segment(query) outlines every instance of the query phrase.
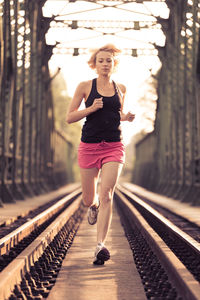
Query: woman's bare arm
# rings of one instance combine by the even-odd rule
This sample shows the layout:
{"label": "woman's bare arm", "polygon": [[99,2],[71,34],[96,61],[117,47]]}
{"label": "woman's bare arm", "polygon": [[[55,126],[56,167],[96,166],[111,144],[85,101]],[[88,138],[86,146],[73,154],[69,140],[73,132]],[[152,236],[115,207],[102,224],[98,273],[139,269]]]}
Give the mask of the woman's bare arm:
{"label": "woman's bare arm", "polygon": [[71,123],[76,122],[84,118],[95,111],[101,108],[102,108],[103,105],[102,98],[95,99],[92,105],[91,106],[81,110],[79,110],[79,108],[83,99],[86,98],[87,90],[88,86],[88,82],[81,82],[76,89],[76,90],[70,105],[68,111],[66,119],[67,123]]}

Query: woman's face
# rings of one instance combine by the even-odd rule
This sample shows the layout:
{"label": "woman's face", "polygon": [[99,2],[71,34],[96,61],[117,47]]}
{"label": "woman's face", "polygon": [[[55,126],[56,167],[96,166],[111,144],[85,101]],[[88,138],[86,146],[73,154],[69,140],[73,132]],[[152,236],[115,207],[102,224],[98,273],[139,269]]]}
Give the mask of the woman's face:
{"label": "woman's face", "polygon": [[112,53],[111,53],[107,51],[101,51],[97,53],[96,58],[96,70],[98,75],[109,76],[113,73],[114,65],[114,59]]}

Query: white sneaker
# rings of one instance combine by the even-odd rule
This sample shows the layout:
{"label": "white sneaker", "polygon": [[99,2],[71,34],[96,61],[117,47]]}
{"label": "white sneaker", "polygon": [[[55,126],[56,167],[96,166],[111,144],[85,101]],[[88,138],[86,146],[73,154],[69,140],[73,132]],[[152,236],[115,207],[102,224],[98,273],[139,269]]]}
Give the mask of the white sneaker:
{"label": "white sneaker", "polygon": [[95,251],[94,259],[93,264],[98,265],[103,265],[105,261],[109,260],[110,258],[110,254],[107,248],[105,247],[103,243],[98,243],[98,244]]}
{"label": "white sneaker", "polygon": [[99,213],[99,207],[95,206],[97,205],[91,205],[93,206],[89,207],[88,212],[88,222],[90,225],[94,225],[97,221],[98,211]]}

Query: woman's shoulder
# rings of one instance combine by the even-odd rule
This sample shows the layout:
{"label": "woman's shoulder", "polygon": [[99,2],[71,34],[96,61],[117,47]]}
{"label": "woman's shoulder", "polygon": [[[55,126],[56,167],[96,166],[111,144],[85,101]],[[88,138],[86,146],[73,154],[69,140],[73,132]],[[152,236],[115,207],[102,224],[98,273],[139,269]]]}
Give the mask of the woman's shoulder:
{"label": "woman's shoulder", "polygon": [[122,93],[125,94],[126,92],[126,86],[124,84],[120,83],[116,83]]}
{"label": "woman's shoulder", "polygon": [[87,88],[91,87],[92,83],[92,80],[87,80],[89,81],[83,81],[79,83],[78,87],[81,88],[87,89]]}
{"label": "woman's shoulder", "polygon": [[79,95],[80,93],[82,97],[86,99],[88,98],[88,96],[90,93],[92,86],[92,80],[87,80],[89,81],[83,81],[78,84],[77,88],[77,92]]}

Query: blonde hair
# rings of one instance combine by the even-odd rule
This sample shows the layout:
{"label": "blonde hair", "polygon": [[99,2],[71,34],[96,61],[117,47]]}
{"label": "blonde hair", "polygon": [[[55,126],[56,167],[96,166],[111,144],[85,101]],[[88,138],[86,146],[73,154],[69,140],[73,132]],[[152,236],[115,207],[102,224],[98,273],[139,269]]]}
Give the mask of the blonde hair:
{"label": "blonde hair", "polygon": [[112,44],[108,44],[98,49],[93,50],[92,52],[93,52],[88,62],[88,64],[91,69],[95,69],[96,67],[96,57],[99,52],[104,51],[110,52],[113,56],[114,60],[114,67],[116,68],[117,64],[118,66],[119,61],[117,57],[118,54],[121,53],[121,50],[116,47],[116,46]]}

